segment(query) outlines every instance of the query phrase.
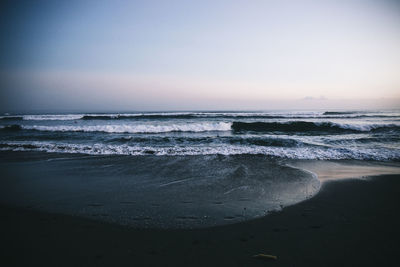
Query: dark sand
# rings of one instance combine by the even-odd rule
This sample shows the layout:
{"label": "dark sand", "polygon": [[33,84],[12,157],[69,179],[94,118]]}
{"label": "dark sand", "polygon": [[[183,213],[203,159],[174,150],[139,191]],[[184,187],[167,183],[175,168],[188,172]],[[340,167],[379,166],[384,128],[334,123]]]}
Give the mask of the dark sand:
{"label": "dark sand", "polygon": [[[400,175],[385,175],[366,180],[352,179],[324,182],[320,192],[313,198],[260,219],[238,224],[197,230],[141,230],[63,215],[56,215],[9,207],[1,207],[1,249],[0,266],[399,266],[400,240]],[[277,260],[256,259],[251,256],[260,253],[277,255]]]}

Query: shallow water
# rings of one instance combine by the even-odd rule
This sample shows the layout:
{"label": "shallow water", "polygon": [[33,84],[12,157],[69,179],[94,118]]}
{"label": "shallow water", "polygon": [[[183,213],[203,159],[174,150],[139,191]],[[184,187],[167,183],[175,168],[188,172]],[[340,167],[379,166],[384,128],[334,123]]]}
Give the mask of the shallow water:
{"label": "shallow water", "polygon": [[178,228],[193,228],[229,224],[259,217],[310,197],[318,191],[320,184],[316,177],[307,172],[282,165],[264,156],[247,155],[231,156],[216,155],[208,156],[93,156],[85,157],[73,156],[68,158],[65,154],[49,154],[22,152],[2,152],[0,167],[3,177],[0,181],[0,201],[5,204],[21,206],[53,212],[82,216],[139,227]]}

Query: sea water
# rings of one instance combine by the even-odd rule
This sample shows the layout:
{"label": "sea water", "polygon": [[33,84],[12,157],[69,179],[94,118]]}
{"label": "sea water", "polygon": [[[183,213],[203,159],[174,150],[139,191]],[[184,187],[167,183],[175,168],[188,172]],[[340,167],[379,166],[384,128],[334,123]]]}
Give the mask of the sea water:
{"label": "sea water", "polygon": [[400,158],[400,112],[396,110],[374,111],[277,111],[255,112],[151,112],[71,114],[25,114],[5,115],[0,118],[0,166],[2,174],[0,202],[8,204],[87,217],[140,227],[174,228],[179,227],[204,227],[238,222],[259,217],[306,199],[317,193],[321,184],[314,174],[288,165],[286,160],[363,160],[383,162],[398,162]]}
{"label": "sea water", "polygon": [[393,110],[388,111],[330,111],[232,112],[163,112],[141,113],[84,114],[9,115],[0,117],[0,150],[37,151],[102,155],[216,155],[258,154],[281,158],[322,159],[351,159],[396,160],[400,158],[399,140],[400,128],[400,112]]}

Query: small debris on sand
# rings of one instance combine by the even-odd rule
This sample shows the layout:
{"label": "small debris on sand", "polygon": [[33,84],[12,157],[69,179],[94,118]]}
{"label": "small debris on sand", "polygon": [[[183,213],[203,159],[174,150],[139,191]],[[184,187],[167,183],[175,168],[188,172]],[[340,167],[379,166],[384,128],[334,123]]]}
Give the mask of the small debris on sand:
{"label": "small debris on sand", "polygon": [[254,258],[261,259],[266,259],[277,260],[277,256],[266,254],[256,254],[258,255],[253,255]]}

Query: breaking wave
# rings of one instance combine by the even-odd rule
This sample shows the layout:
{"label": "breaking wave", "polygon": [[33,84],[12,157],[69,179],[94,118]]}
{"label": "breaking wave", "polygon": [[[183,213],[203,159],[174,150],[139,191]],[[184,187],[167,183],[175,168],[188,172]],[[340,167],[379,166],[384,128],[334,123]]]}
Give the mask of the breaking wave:
{"label": "breaking wave", "polygon": [[244,122],[237,121],[233,122],[211,122],[161,125],[153,124],[137,124],[109,125],[56,125],[52,126],[40,125],[14,125],[0,126],[2,131],[17,131],[22,129],[31,130],[57,132],[94,132],[117,133],[156,133],[179,132],[200,132],[223,131],[233,131],[234,133],[249,132],[260,132],[258,133],[269,132],[296,133],[314,133],[314,132],[330,134],[390,131],[400,131],[400,125],[394,124],[342,124],[330,122],[312,122],[300,121],[278,122]]}
{"label": "breaking wave", "polygon": [[242,132],[246,131],[255,132],[302,132],[306,133],[311,132],[319,132],[334,133],[357,132],[363,132],[383,130],[400,130],[400,125],[392,124],[341,124],[329,122],[317,122],[295,121],[291,121],[287,122],[232,122],[232,130],[236,132]]}
{"label": "breaking wave", "polygon": [[218,122],[216,123],[194,123],[180,124],[158,125],[148,125],[144,124],[138,125],[97,125],[89,126],[91,125],[81,126],[60,125],[56,126],[42,126],[38,125],[30,126],[22,126],[23,129],[43,131],[80,132],[95,132],[118,133],[154,133],[177,132],[195,132],[218,131],[229,131],[231,128],[231,123]]}
{"label": "breaking wave", "polygon": [[400,160],[400,151],[391,149],[380,148],[376,149],[340,148],[312,147],[293,147],[289,148],[277,147],[249,146],[231,145],[193,146],[170,146],[164,147],[142,146],[118,145],[92,144],[94,145],[63,143],[57,143],[36,141],[32,142],[22,141],[20,142],[0,142],[0,150],[7,151],[38,151],[54,153],[72,153],[96,155],[150,155],[163,156],[167,155],[171,156],[184,155],[213,155],[217,154],[224,155],[264,155],[277,158],[300,159],[348,159],[371,160]]}

